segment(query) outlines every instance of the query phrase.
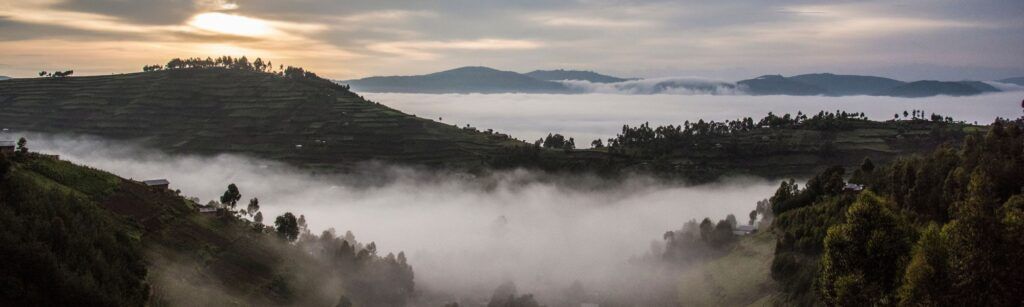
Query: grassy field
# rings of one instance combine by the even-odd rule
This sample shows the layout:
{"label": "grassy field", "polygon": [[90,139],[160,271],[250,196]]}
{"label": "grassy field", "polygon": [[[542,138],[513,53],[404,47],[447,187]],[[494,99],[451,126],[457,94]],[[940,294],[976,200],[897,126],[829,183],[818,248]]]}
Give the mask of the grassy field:
{"label": "grassy field", "polygon": [[681,306],[772,306],[774,302],[773,296],[777,291],[770,275],[770,268],[774,254],[775,238],[768,231],[741,238],[730,253],[722,257],[695,267],[681,276],[679,286],[679,301]]}

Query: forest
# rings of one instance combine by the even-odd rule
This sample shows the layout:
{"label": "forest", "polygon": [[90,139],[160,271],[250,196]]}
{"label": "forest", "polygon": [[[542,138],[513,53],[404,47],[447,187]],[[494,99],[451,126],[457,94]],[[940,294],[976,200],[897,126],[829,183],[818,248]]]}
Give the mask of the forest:
{"label": "forest", "polygon": [[837,167],[828,169],[810,180],[802,187],[792,181],[784,182],[770,199],[772,212],[777,216],[772,226],[778,240],[771,272],[789,302],[803,306],[823,305],[838,306],[1019,306],[1024,299],[1019,289],[1024,288],[1024,268],[1012,258],[1024,251],[1024,168],[1022,121],[998,119],[985,135],[969,135],[960,146],[944,146],[928,154],[903,157],[887,165],[877,166],[868,159],[848,177],[850,183],[864,186],[863,191],[851,192],[844,188],[845,169]]}

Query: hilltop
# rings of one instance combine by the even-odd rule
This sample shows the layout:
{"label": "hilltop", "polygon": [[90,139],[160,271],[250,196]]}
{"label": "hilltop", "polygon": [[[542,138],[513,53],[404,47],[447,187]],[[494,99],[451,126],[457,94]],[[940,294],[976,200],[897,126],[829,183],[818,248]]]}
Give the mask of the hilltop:
{"label": "hilltop", "polygon": [[795,95],[799,96],[812,95],[822,95],[828,92],[820,87],[787,78],[780,75],[765,75],[753,79],[743,80],[736,83],[748,93],[754,95]]}
{"label": "hilltop", "polygon": [[485,67],[462,67],[450,70],[425,75],[407,76],[392,76],[374,77],[352,80],[340,81],[340,83],[347,84],[355,91],[377,92],[427,93],[569,93],[569,89],[559,83],[540,79],[510,71],[503,71]]}
{"label": "hilltop", "polygon": [[821,88],[829,95],[839,96],[850,95],[867,95],[876,93],[905,84],[905,82],[882,77],[854,75],[840,75],[828,73],[818,73],[816,74],[806,74],[789,77],[788,79],[812,85]]}
{"label": "hilltop", "polygon": [[586,81],[594,83],[614,83],[634,80],[636,79],[629,79],[600,74],[592,71],[568,70],[559,69],[557,70],[537,70],[524,74],[526,75],[541,80],[555,81],[566,80],[575,80]]}
{"label": "hilltop", "polygon": [[506,145],[522,144],[500,135],[477,132],[416,117],[364,99],[344,87],[322,79],[295,79],[274,74],[223,68],[184,68],[118,75],[79,77],[14,79],[0,83],[0,121],[8,129],[52,133],[89,134],[111,139],[139,141],[143,145],[173,153],[205,154],[235,153],[288,162],[296,165],[326,169],[343,168],[363,161],[374,160],[404,164],[470,167],[479,165]]}

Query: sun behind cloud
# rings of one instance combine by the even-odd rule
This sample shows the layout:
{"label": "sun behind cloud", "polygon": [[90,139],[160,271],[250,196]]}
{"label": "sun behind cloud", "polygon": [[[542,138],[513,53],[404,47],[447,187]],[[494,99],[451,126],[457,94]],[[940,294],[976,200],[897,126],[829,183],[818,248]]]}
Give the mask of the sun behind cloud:
{"label": "sun behind cloud", "polygon": [[238,15],[216,12],[199,13],[194,16],[188,21],[188,25],[201,30],[223,34],[253,37],[259,37],[271,35],[277,32],[275,28],[268,22],[255,18]]}

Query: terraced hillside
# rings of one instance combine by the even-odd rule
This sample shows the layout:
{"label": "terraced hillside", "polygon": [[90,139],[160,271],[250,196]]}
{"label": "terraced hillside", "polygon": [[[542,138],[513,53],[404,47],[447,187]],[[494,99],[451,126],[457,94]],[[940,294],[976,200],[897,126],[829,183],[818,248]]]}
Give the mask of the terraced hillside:
{"label": "terraced hillside", "polygon": [[4,128],[50,133],[88,134],[122,140],[139,140],[150,146],[171,152],[206,154],[239,153],[301,165],[341,167],[370,159],[402,163],[470,166],[479,164],[503,145],[514,143],[505,137],[471,131],[415,117],[363,99],[345,88],[321,79],[292,79],[273,74],[215,68],[182,69],[104,76],[20,79],[6,81],[0,84],[0,122]]}
{"label": "terraced hillside", "polygon": [[529,162],[519,162],[524,165],[537,165],[550,169],[581,169],[620,172],[653,173],[685,178],[694,181],[708,181],[731,175],[754,175],[769,178],[803,177],[836,165],[852,168],[858,166],[868,157],[876,163],[890,161],[902,155],[925,153],[945,144],[954,146],[968,135],[987,131],[987,127],[954,122],[918,120],[880,122],[860,119],[834,120],[831,127],[814,127],[808,124],[789,127],[761,128],[720,135],[692,136],[686,139],[565,152],[545,151],[530,157],[520,154],[519,159],[533,158]]}
{"label": "terraced hillside", "polygon": [[106,76],[18,79],[0,82],[0,128],[48,133],[89,134],[111,139],[140,141],[145,146],[173,153],[206,154],[234,153],[281,161],[322,171],[343,171],[362,161],[375,160],[401,164],[463,169],[522,167],[571,172],[583,171],[616,174],[634,171],[656,173],[699,180],[712,180],[725,174],[744,174],[777,177],[809,175],[830,165],[857,166],[865,156],[883,162],[900,154],[927,151],[947,141],[957,141],[976,127],[945,121],[922,120],[877,122],[860,119],[834,122],[842,128],[826,128],[803,125],[780,127],[760,126],[734,133],[699,136],[689,141],[586,150],[536,147],[500,134],[478,132],[419,118],[361,98],[344,87],[320,78],[292,78],[275,74],[223,68],[192,68]]}

